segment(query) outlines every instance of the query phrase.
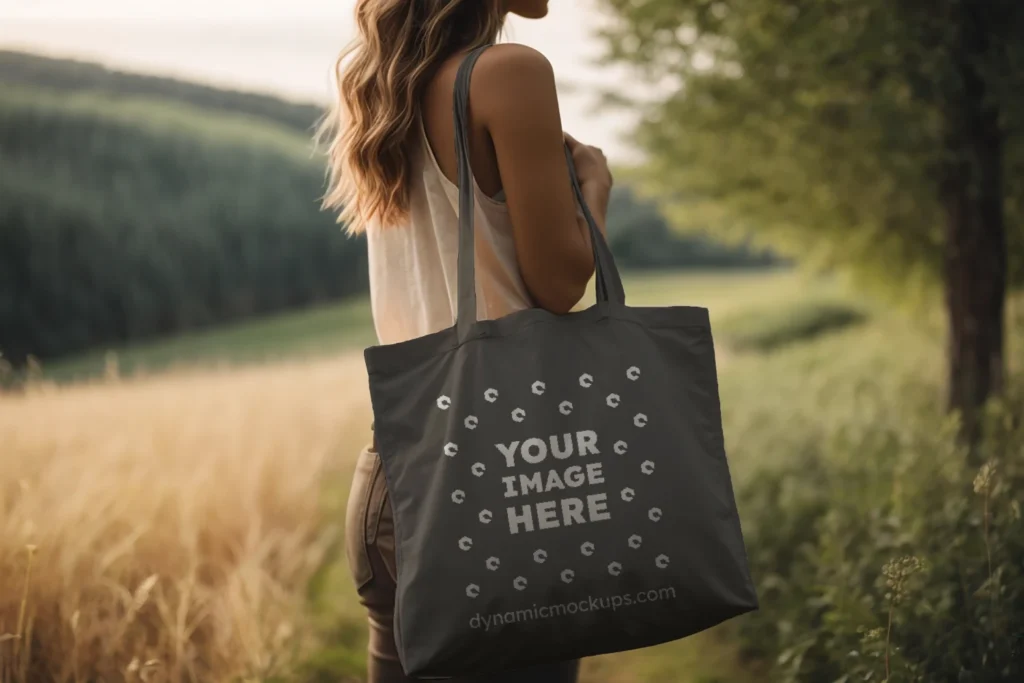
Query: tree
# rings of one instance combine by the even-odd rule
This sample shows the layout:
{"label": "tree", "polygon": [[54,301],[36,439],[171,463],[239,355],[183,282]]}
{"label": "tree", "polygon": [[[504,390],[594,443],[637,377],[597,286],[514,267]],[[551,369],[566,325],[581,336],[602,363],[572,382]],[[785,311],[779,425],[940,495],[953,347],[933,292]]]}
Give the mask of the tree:
{"label": "tree", "polygon": [[735,234],[749,234],[801,259],[868,272],[903,287],[923,283],[943,286],[948,323],[948,407],[964,414],[965,436],[977,436],[977,410],[1004,382],[1004,314],[1007,286],[1021,283],[1024,226],[1024,2],[1009,0],[602,0],[613,18],[604,32],[608,61],[633,65],[665,94],[650,101],[635,135],[649,162],[637,171],[644,186],[661,198],[672,221],[683,228],[715,225]]}

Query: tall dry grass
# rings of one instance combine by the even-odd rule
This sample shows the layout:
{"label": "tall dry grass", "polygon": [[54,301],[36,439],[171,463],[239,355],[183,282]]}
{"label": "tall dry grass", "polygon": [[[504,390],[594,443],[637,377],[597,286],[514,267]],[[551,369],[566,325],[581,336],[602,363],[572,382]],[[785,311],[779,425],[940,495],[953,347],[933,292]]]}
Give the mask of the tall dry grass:
{"label": "tall dry grass", "polygon": [[347,468],[361,439],[370,432],[364,367],[358,354],[333,360],[191,374],[63,388],[35,385],[22,395],[0,395],[0,639],[0,681],[213,681],[265,679],[283,671],[303,637],[302,590],[343,521],[322,519],[319,497],[322,477],[336,467]]}

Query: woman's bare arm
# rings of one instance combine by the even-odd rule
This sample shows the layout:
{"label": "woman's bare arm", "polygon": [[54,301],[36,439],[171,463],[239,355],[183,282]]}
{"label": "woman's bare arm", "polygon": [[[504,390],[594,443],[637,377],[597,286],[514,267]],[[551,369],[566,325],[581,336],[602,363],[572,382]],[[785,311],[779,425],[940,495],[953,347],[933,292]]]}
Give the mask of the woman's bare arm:
{"label": "woman's bare arm", "polygon": [[[586,225],[578,216],[569,178],[553,70],[546,58],[537,51],[522,45],[504,44],[490,48],[480,58],[471,86],[472,116],[485,125],[491,138],[512,224],[520,271],[529,292],[538,306],[559,314],[567,312],[580,300],[594,269],[591,241]],[[585,190],[589,207],[603,229],[611,177],[603,189],[601,179],[588,181]]]}

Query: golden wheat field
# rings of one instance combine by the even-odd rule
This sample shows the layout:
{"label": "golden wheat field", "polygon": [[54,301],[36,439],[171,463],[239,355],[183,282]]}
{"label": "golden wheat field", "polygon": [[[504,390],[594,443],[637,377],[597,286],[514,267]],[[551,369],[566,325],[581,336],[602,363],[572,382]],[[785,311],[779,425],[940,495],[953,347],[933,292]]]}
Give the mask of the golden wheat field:
{"label": "golden wheat field", "polygon": [[360,353],[334,359],[62,387],[34,384],[25,394],[0,397],[0,681],[185,681],[264,680],[275,675],[291,643],[303,639],[302,590],[332,540],[340,534],[342,519],[324,519],[319,499],[325,474],[347,470],[370,427],[365,373]]}

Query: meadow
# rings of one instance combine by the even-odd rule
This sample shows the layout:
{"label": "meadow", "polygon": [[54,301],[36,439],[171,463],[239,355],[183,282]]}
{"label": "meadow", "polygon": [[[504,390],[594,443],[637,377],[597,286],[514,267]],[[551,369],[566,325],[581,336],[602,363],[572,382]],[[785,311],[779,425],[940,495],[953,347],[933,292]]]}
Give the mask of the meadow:
{"label": "meadow", "polygon": [[[369,435],[370,411],[360,347],[373,338],[365,300],[355,301],[110,352],[104,349],[43,368],[19,391],[0,395],[0,681],[359,681],[364,671],[365,626],[344,561],[341,530],[352,462]],[[888,603],[878,583],[884,556],[941,554],[944,526],[919,523],[918,497],[968,489],[957,514],[980,515],[968,487],[976,472],[957,465],[960,454],[940,428],[942,336],[933,322],[868,301],[839,282],[786,272],[747,274],[650,274],[629,276],[626,295],[636,305],[685,304],[709,307],[717,344],[727,450],[764,610],[699,635],[655,648],[594,658],[584,666],[584,683],[745,683],[751,681],[842,680],[831,660],[848,661],[850,633],[884,627]],[[963,581],[974,582],[989,547],[989,590],[1002,586],[1001,605],[1020,601],[1019,570],[999,570],[1019,553],[1021,528],[1010,493],[1020,478],[1024,436],[1009,422],[990,454],[1005,459],[985,486],[984,547],[977,517],[959,548]],[[883,680],[880,638],[858,649],[858,680]],[[1014,610],[991,611],[987,597],[970,606],[983,616],[980,628],[1014,628]],[[918,663],[890,636],[894,673]],[[864,539],[851,524],[858,519],[884,528],[885,539]],[[932,599],[926,583],[901,589]],[[822,610],[822,585],[835,585]],[[909,617],[896,611],[897,634]]]}

